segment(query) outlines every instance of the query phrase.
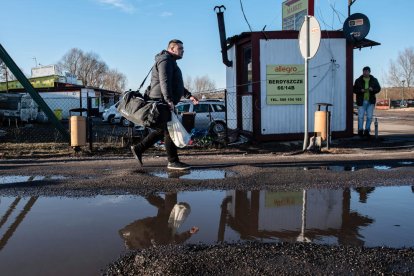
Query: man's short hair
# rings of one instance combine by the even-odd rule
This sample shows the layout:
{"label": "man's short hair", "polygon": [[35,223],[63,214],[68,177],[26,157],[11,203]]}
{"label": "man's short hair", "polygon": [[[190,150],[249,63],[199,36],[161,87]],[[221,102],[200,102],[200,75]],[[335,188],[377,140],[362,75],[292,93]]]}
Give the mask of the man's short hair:
{"label": "man's short hair", "polygon": [[176,39],[173,39],[169,41],[168,46],[168,50],[172,44],[182,44],[184,43],[180,40]]}
{"label": "man's short hair", "polygon": [[371,70],[369,66],[365,66],[363,69],[363,71],[367,71],[366,70],[370,72],[371,72]]}

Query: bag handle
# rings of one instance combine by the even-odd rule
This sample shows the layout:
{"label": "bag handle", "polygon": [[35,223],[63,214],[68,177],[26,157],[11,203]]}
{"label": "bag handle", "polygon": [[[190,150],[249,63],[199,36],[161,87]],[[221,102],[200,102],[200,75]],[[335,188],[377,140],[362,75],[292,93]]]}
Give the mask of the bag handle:
{"label": "bag handle", "polygon": [[153,68],[153,66],[152,66],[144,79],[138,89],[137,91],[138,93],[144,84],[146,80],[151,72]]}

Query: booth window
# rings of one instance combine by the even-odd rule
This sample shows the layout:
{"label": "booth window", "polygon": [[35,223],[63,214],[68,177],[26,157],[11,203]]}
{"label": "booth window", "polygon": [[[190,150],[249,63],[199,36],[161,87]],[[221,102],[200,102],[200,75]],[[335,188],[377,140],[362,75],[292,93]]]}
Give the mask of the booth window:
{"label": "booth window", "polygon": [[250,45],[243,49],[243,58],[242,65],[243,63],[242,74],[242,78],[243,82],[242,83],[243,87],[242,91],[246,93],[252,93],[252,49]]}

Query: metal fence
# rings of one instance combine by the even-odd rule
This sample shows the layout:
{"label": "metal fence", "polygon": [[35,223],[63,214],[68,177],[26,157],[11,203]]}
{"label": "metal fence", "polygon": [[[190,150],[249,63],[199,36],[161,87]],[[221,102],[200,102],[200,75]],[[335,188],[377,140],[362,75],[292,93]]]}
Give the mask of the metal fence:
{"label": "metal fence", "polygon": [[[124,147],[138,139],[140,139],[150,130],[137,127],[129,126],[125,126],[118,121],[102,121],[102,115],[103,107],[100,107],[98,98],[87,98],[81,99],[68,96],[63,97],[44,97],[44,100],[66,130],[70,133],[70,116],[82,116],[86,117],[87,125],[87,140],[92,150],[93,144],[99,144],[100,146],[117,147]],[[58,131],[45,114],[33,101],[29,101],[16,107],[21,109],[13,116],[6,112],[1,113],[1,105],[0,108],[0,142],[17,143],[69,143],[69,141]],[[236,117],[229,115],[228,110],[231,114],[235,114],[236,108],[235,103],[231,102],[230,104],[225,101],[224,116],[220,115],[220,120],[225,125],[219,131],[215,133],[211,131],[217,116],[210,112],[216,110],[210,110],[206,113],[199,112],[193,120],[199,120],[205,115],[205,122],[198,126],[189,130],[193,136],[193,145],[200,146],[210,146],[216,143],[226,144],[233,142],[237,139],[238,134],[233,127],[228,129],[229,124],[233,126],[237,126]],[[208,108],[217,108],[211,106]]]}
{"label": "metal fence", "polygon": [[[56,128],[51,122],[43,110],[34,103],[29,96],[25,95],[24,103],[21,99],[19,103],[11,103],[0,105],[0,142],[21,143],[32,143],[69,142]],[[100,108],[93,102],[98,102],[98,98],[83,98],[84,103],[78,98],[65,96],[63,97],[44,97],[44,100],[67,131],[70,132],[70,117],[75,115],[87,117],[88,121],[88,137],[93,137],[94,142],[107,142],[112,143],[119,140],[126,135],[131,135],[132,130],[126,127],[119,125],[113,125],[108,123],[102,122]],[[89,107],[87,102],[90,102]]]}

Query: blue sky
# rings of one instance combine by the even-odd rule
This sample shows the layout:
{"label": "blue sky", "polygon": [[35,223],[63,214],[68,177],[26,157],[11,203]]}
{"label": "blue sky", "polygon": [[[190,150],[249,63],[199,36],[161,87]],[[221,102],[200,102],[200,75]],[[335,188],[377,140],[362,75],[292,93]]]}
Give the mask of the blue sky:
{"label": "blue sky", "polygon": [[[111,69],[116,69],[126,75],[128,81],[127,88],[137,89],[153,62],[154,55],[166,47],[167,42],[174,37],[184,41],[185,52],[184,57],[179,63],[184,76],[199,77],[206,75],[216,82],[216,88],[225,88],[225,66],[221,61],[219,37],[216,14],[213,9],[218,5],[223,5],[227,8],[224,14],[227,37],[250,31],[241,11],[240,1],[234,0],[213,1],[209,0],[163,0],[13,0],[0,0],[1,15],[0,32],[0,42],[23,71],[28,75],[36,60],[38,64],[47,65],[56,63],[72,48],[77,47],[86,52],[92,51],[100,56]],[[414,45],[414,37],[410,29],[414,22],[412,14],[414,7],[414,1],[408,0],[382,1],[366,0],[358,0],[352,5],[351,13],[359,12],[367,15],[370,20],[371,28],[368,38],[379,42],[383,45],[355,51],[354,68],[355,76],[359,75],[362,67],[366,65],[370,66],[373,74],[381,80],[388,67],[390,59],[396,59],[398,52]],[[266,30],[281,30],[281,0],[242,0],[244,11],[253,31],[259,31],[266,25]],[[347,14],[347,0],[315,0],[315,16],[321,24],[322,29],[333,30],[341,29]]]}

